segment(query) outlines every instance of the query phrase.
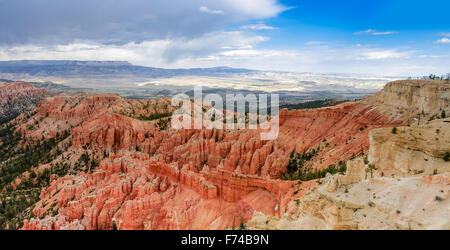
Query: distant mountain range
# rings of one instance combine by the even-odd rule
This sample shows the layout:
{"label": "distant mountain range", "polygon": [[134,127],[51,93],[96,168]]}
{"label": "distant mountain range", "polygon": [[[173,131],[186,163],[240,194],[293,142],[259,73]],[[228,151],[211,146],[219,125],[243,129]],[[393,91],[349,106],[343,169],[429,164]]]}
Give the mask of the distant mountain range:
{"label": "distant mountain range", "polygon": [[61,60],[20,60],[16,61],[0,61],[0,73],[27,74],[32,76],[71,77],[77,77],[81,75],[88,76],[94,76],[106,74],[111,76],[118,75],[131,75],[139,77],[157,78],[164,77],[168,77],[188,75],[211,76],[222,76],[231,74],[255,72],[254,70],[232,68],[228,67],[199,68],[181,69],[168,69],[140,66],[134,65],[125,61],[83,61]]}
{"label": "distant mountain range", "polygon": [[83,61],[61,60],[22,60],[18,61],[0,61],[0,78],[18,81],[25,81],[53,93],[115,93],[130,98],[149,98],[173,96],[178,93],[189,93],[193,91],[194,86],[202,86],[205,92],[223,95],[229,93],[280,93],[280,103],[288,104],[311,100],[336,99],[358,99],[364,96],[375,92],[380,89],[388,82],[400,79],[399,77],[392,77],[356,74],[327,74],[303,72],[264,71],[238,68],[222,67],[205,68],[171,69],[158,68],[134,65],[125,61]]}

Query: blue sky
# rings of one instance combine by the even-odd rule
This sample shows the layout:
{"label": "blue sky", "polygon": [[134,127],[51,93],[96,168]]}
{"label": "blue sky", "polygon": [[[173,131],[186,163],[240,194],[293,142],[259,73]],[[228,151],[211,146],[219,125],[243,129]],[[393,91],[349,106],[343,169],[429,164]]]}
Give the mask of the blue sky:
{"label": "blue sky", "polygon": [[[329,41],[336,40],[351,43],[373,43],[388,46],[417,45],[427,46],[428,42],[434,42],[439,34],[448,32],[450,28],[450,20],[446,11],[450,10],[450,1],[438,0],[423,1],[411,0],[354,0],[340,1],[324,0],[320,1],[308,0],[301,1],[281,1],[284,5],[294,7],[283,12],[275,18],[267,20],[268,25],[281,27],[280,32],[272,40],[274,45],[296,46],[296,42],[305,42],[311,40],[324,40]],[[390,31],[396,32],[389,36],[381,34],[377,35],[355,36],[355,32],[368,30],[370,29],[382,32]]]}
{"label": "blue sky", "polygon": [[0,60],[37,59],[116,60],[126,60],[135,64],[158,67],[177,68],[224,66],[283,71],[333,73],[350,73],[412,76],[432,73],[443,74],[450,72],[450,20],[447,13],[450,8],[450,2],[442,0],[415,1],[395,0],[301,0],[297,1],[287,0],[142,0],[80,0],[76,1],[62,0],[0,0]]}

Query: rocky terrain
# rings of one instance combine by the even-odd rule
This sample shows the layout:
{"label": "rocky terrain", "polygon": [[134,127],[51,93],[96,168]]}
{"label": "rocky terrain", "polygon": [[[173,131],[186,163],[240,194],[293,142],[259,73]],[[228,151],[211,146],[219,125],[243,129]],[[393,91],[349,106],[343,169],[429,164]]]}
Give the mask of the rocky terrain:
{"label": "rocky terrain", "polygon": [[[386,128],[376,129],[369,132],[371,143],[368,158],[359,157],[347,162],[347,172],[343,175],[327,175],[323,183],[304,196],[289,203],[282,217],[275,218],[256,211],[249,224],[250,228],[265,229],[446,229],[450,229],[450,203],[449,199],[450,183],[450,163],[449,159],[450,144],[448,140],[450,131],[450,119],[434,121],[426,125],[417,126],[399,127],[397,134],[392,134],[391,130]],[[423,134],[427,139],[423,141]]]}
{"label": "rocky terrain", "polygon": [[406,126],[373,129],[369,133],[370,148],[368,154],[348,161],[346,173],[341,175],[327,175],[321,183],[310,192],[301,198],[293,200],[287,205],[283,215],[279,217],[272,217],[256,211],[249,224],[250,228],[263,229],[450,229],[449,195],[450,175],[450,119],[445,118],[449,111],[450,86],[442,81],[413,81],[390,82],[383,90],[365,98],[360,102],[372,105],[373,109],[394,119],[406,121]]}
{"label": "rocky terrain", "polygon": [[38,101],[49,95],[46,91],[36,88],[29,83],[21,82],[4,82],[0,81],[0,122],[11,119],[20,114],[34,110]]}
{"label": "rocky terrain", "polygon": [[[14,148],[6,147],[5,152],[19,153],[18,148],[40,141],[54,142],[43,151],[48,158],[45,162],[39,160],[10,174],[12,182],[2,181],[2,192],[8,194],[3,204],[19,193],[39,189],[38,197],[25,196],[26,205],[21,208],[19,215],[5,220],[5,228],[42,229],[220,229],[231,228],[244,223],[253,228],[337,228],[341,229],[394,228],[391,211],[399,209],[397,228],[448,228],[448,224],[441,218],[448,218],[448,161],[444,160],[449,149],[448,120],[430,121],[438,117],[432,115],[418,126],[412,123],[416,114],[407,112],[413,105],[395,103],[407,100],[411,103],[429,105],[424,114],[449,113],[448,85],[443,82],[417,82],[399,81],[388,84],[384,90],[359,102],[347,102],[331,107],[307,110],[280,110],[280,134],[275,141],[261,141],[258,130],[175,130],[170,128],[170,115],[174,110],[169,99],[135,100],[123,98],[117,95],[60,95],[41,100],[34,114],[23,114],[6,125],[11,136],[0,139],[18,137]],[[0,159],[0,170],[4,171],[10,160]],[[410,217],[420,208],[426,211],[417,218]],[[414,195],[425,186],[423,197]]]}
{"label": "rocky terrain", "polygon": [[386,84],[383,90],[364,98],[362,102],[373,106],[378,109],[384,114],[389,116],[394,119],[406,121],[409,123],[421,124],[434,119],[441,118],[442,114],[449,114],[450,108],[449,102],[450,98],[450,84],[444,80],[406,80],[404,81],[396,81]]}

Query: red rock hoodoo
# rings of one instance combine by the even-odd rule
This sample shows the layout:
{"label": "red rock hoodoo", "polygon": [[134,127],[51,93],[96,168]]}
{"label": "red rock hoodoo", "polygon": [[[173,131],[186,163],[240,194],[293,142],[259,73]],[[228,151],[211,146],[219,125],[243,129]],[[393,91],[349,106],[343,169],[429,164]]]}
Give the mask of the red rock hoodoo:
{"label": "red rock hoodoo", "polygon": [[368,131],[374,128],[393,126],[403,123],[380,113],[376,107],[359,102],[351,102],[332,107],[310,110],[280,110],[280,129],[278,139],[271,141],[260,141],[259,130],[184,130],[160,129],[157,125],[157,120],[135,119],[146,115],[173,111],[168,99],[143,100],[128,100],[115,95],[92,95],[66,96],[62,95],[45,99],[39,103],[37,113],[29,119],[16,118],[17,130],[26,136],[35,139],[50,138],[69,130],[71,135],[65,140],[72,142],[60,160],[74,163],[83,153],[102,160],[98,167],[55,179],[48,188],[42,190],[39,202],[35,204],[33,211],[35,218],[24,222],[24,229],[225,229],[251,219],[255,210],[271,216],[280,216],[289,201],[300,196],[316,185],[316,180],[300,183],[301,192],[296,191],[298,181],[286,181],[279,179],[285,171],[292,151],[303,152],[315,149],[320,149],[310,164],[311,168],[322,169],[368,151],[369,145]]}

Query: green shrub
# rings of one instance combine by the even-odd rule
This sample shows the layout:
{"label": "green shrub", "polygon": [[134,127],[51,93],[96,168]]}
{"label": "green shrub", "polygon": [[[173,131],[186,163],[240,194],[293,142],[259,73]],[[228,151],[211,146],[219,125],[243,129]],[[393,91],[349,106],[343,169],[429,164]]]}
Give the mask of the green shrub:
{"label": "green shrub", "polygon": [[444,155],[443,159],[445,159],[443,160],[447,162],[450,161],[450,152],[447,151]]}
{"label": "green shrub", "polygon": [[243,219],[242,219],[239,226],[239,230],[246,230],[247,228],[245,224]]}
{"label": "green shrub", "polygon": [[292,152],[291,155],[290,160],[285,173],[283,174],[282,179],[287,180],[297,180],[306,181],[323,178],[325,177],[327,173],[333,174],[340,173],[345,173],[347,167],[345,161],[340,161],[337,166],[334,164],[329,165],[327,168],[321,170],[311,169],[310,167],[306,167],[305,164],[313,158],[317,153],[319,151],[314,149],[312,150],[301,154]]}

